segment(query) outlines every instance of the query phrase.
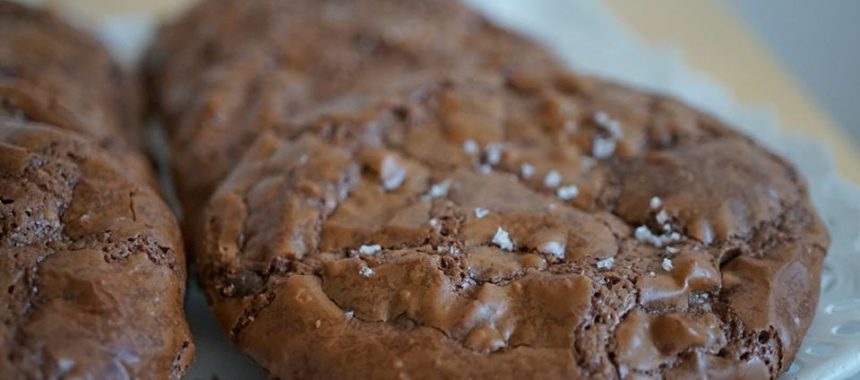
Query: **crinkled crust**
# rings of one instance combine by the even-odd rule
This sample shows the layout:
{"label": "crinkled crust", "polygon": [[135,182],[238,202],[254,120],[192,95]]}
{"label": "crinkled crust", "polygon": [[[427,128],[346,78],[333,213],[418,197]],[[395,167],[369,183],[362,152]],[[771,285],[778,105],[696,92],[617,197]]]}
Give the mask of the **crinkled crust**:
{"label": "crinkled crust", "polygon": [[146,185],[132,179],[104,152],[78,136],[52,128],[0,118],[0,272],[0,370],[0,378],[56,379],[61,378],[179,378],[190,363],[193,353],[190,334],[183,313],[184,284],[186,277],[182,242],[173,215],[158,195]]}
{"label": "crinkled crust", "polygon": [[[274,375],[286,378],[314,378],[579,377],[655,376],[774,377],[789,365],[815,310],[821,262],[828,246],[827,232],[809,206],[805,187],[789,165],[718,122],[670,100],[583,78],[571,92],[571,75],[521,72],[512,77],[484,80],[448,78],[383,97],[375,106],[323,114],[315,119],[262,135],[209,202],[198,248],[201,271],[219,320],[235,341]],[[603,160],[592,157],[598,139],[614,139],[615,151]],[[606,114],[621,130],[608,132]],[[561,195],[575,185],[576,196]],[[392,176],[404,179],[391,189]],[[499,228],[512,240],[508,248]],[[471,154],[471,141],[481,148]]]}
{"label": "crinkled crust", "polygon": [[747,378],[776,377],[792,360],[814,312],[821,263],[830,239],[808,202],[807,190],[792,167],[716,120],[669,99],[566,72],[537,46],[495,27],[453,1],[405,2],[374,0],[347,2],[208,1],[162,31],[148,58],[150,82],[169,127],[174,166],[203,281],[219,321],[232,339],[276,378],[608,378],[637,376]]}

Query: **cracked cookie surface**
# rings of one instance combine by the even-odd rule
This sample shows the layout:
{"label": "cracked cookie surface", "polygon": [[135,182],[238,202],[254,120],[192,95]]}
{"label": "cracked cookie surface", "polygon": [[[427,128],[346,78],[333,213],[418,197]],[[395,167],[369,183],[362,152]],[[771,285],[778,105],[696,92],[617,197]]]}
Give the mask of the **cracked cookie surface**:
{"label": "cracked cookie surface", "polygon": [[[806,187],[790,165],[714,119],[667,98],[568,72],[538,47],[490,25],[453,1],[370,1],[206,2],[163,32],[149,60],[162,111],[169,124],[181,195],[190,217],[200,275],[221,326],[241,348],[277,378],[772,378],[788,367],[811,320],[817,298],[821,263],[830,240],[809,203]],[[385,11],[367,12],[369,5]]]}
{"label": "cracked cookie surface", "polygon": [[[826,232],[807,202],[805,188],[789,165],[714,120],[663,98],[584,78],[580,92],[564,93],[554,75],[533,74],[539,89],[523,92],[507,78],[446,78],[382,96],[375,107],[344,108],[261,136],[223,183],[206,208],[198,262],[219,320],[241,346],[274,374],[285,377],[484,377],[538,377],[723,376],[773,377],[790,363],[815,308],[820,267],[828,242]],[[559,119],[544,110],[562,101],[577,105],[578,113]],[[599,138],[613,139],[616,147],[609,157],[596,158],[594,147]],[[606,128],[607,119],[617,127],[614,138]]]}
{"label": "cracked cookie surface", "polygon": [[134,378],[145,377],[178,378],[190,362],[193,350],[183,314],[182,299],[186,274],[181,239],[173,215],[155,191],[125,175],[111,157],[79,136],[48,127],[0,118],[0,289],[0,304],[4,305],[0,314],[0,377],[44,379],[79,377],[108,378]]}
{"label": "cracked cookie surface", "polygon": [[154,174],[139,145],[138,110],[134,81],[120,69],[99,41],[67,24],[48,11],[0,0],[0,379],[131,378],[178,379],[190,363],[194,350],[182,307],[186,274],[182,242],[174,216],[156,191]]}

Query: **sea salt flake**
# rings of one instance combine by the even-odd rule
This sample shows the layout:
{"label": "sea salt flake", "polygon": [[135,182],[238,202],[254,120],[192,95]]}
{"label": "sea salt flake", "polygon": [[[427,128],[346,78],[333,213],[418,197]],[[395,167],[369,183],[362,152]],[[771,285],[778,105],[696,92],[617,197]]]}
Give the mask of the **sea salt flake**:
{"label": "sea salt flake", "polygon": [[564,186],[557,189],[557,195],[560,199],[565,200],[569,200],[574,198],[578,195],[579,191],[577,186],[573,185]]}
{"label": "sea salt flake", "polygon": [[479,146],[477,142],[471,139],[466,139],[463,143],[463,148],[466,153],[471,154],[477,154],[480,150]]}
{"label": "sea salt flake", "polygon": [[650,199],[649,204],[650,208],[653,210],[659,209],[662,205],[662,201],[660,197],[656,196],[655,196]]}
{"label": "sea salt flake", "polygon": [[449,254],[453,256],[459,256],[461,252],[460,249],[454,246],[450,245],[440,245],[436,247],[436,252],[440,254],[448,253]]}
{"label": "sea salt flake", "polygon": [[580,166],[583,170],[590,170],[594,168],[597,164],[597,162],[594,158],[586,156],[582,156],[584,157],[581,157]]}
{"label": "sea salt flake", "polygon": [[500,248],[507,251],[511,251],[513,248],[513,242],[510,237],[508,232],[501,227],[497,227],[497,230],[494,235],[492,239],[492,243],[496,244]]}
{"label": "sea salt flake", "polygon": [[669,246],[665,248],[666,252],[670,254],[675,254],[679,252],[679,250],[677,247],[673,247]]}
{"label": "sea salt flake", "polygon": [[502,152],[503,148],[503,144],[499,143],[489,143],[485,149],[485,154],[486,160],[489,165],[497,165],[501,160]]}
{"label": "sea salt flake", "polygon": [[387,156],[382,162],[380,171],[380,175],[383,189],[387,191],[393,190],[399,187],[404,181],[406,177],[406,170],[400,165],[397,162],[393,157]]}
{"label": "sea salt flake", "polygon": [[614,119],[604,112],[599,111],[594,115],[593,119],[595,123],[599,127],[607,131],[613,138],[617,139],[621,137],[623,133],[620,122]]}
{"label": "sea salt flake", "polygon": [[534,174],[535,170],[534,166],[533,166],[529,164],[525,163],[521,165],[520,169],[520,173],[522,177],[527,179],[531,177]]}
{"label": "sea salt flake", "polygon": [[554,188],[559,186],[562,180],[562,178],[559,172],[555,170],[550,170],[546,175],[543,182],[544,186],[551,188]]}
{"label": "sea salt flake", "polygon": [[433,227],[437,227],[440,223],[438,219],[436,218],[431,218],[428,222],[429,225]]}
{"label": "sea salt flake", "polygon": [[450,184],[450,180],[445,180],[438,183],[432,185],[427,194],[422,197],[426,200],[440,198],[446,196],[448,192]]}
{"label": "sea salt flake", "polygon": [[603,259],[596,262],[596,267],[600,269],[609,269],[613,267],[614,263],[614,258],[610,257],[609,258]]}
{"label": "sea salt flake", "polygon": [[665,210],[661,210],[656,214],[655,218],[657,222],[658,223],[662,225],[667,223],[669,219],[669,215],[668,214]]}
{"label": "sea salt flake", "polygon": [[350,310],[345,312],[344,315],[347,320],[350,320],[354,318],[354,311]]}
{"label": "sea salt flake", "polygon": [[663,243],[659,237],[653,234],[649,228],[645,225],[641,225],[634,230],[634,237],[639,241],[647,243],[659,247],[663,245]]}
{"label": "sea salt flake", "polygon": [[616,142],[614,139],[610,139],[597,136],[593,139],[592,148],[592,156],[598,159],[604,159],[608,158],[613,155],[616,147]]}
{"label": "sea salt flake", "polygon": [[548,241],[542,245],[539,249],[540,253],[551,255],[557,258],[562,259],[564,258],[565,250],[565,244],[557,241]]}
{"label": "sea salt flake", "polygon": [[382,247],[378,244],[375,244],[371,245],[364,245],[360,246],[358,252],[363,255],[373,255],[377,253],[382,250]]}
{"label": "sea salt flake", "polygon": [[375,273],[373,269],[369,267],[362,267],[359,272],[363,277],[368,277],[368,278],[374,275]]}
{"label": "sea salt flake", "polygon": [[480,218],[482,218],[488,215],[489,213],[490,212],[486,209],[478,207],[479,208],[475,208],[473,212],[475,217]]}
{"label": "sea salt flake", "polygon": [[661,265],[662,269],[668,272],[669,270],[670,272],[673,268],[673,263],[671,259],[667,258],[663,258]]}

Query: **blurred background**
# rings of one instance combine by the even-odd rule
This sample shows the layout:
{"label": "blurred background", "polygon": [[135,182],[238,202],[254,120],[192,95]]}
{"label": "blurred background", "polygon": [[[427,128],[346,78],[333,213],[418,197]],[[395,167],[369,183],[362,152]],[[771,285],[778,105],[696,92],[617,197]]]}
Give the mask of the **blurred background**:
{"label": "blurred background", "polygon": [[[860,28],[857,23],[860,12],[860,0],[809,1],[805,0],[696,0],[692,1],[660,0],[639,1],[627,0],[557,0],[601,3],[635,34],[652,46],[677,52],[690,66],[720,82],[741,102],[772,108],[786,128],[814,136],[828,144],[842,176],[860,184],[860,57]],[[77,9],[78,13],[90,18],[130,15],[158,20],[168,18],[196,0],[29,0],[29,2],[49,3],[60,7]],[[129,18],[125,24],[111,27],[134,27],[134,18]]]}

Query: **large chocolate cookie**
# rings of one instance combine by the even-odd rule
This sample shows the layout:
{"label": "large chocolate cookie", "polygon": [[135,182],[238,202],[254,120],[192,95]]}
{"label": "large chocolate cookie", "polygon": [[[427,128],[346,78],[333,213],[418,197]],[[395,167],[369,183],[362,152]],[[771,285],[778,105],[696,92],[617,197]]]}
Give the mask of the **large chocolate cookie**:
{"label": "large chocolate cookie", "polygon": [[354,95],[345,95],[314,117],[261,135],[207,205],[203,237],[196,240],[202,276],[221,324],[235,342],[275,376],[283,378],[609,378],[666,377],[773,378],[789,365],[814,314],[820,268],[828,243],[827,233],[808,203],[805,186],[787,163],[716,121],[668,99],[565,73],[523,70],[507,76],[466,74],[416,85],[411,82],[368,105],[347,105]]}
{"label": "large chocolate cookie", "polygon": [[828,245],[827,233],[808,203],[805,186],[790,165],[719,122],[674,101],[565,71],[538,47],[493,26],[451,0],[206,1],[163,31],[148,60],[150,83],[169,126],[175,170],[203,281],[221,326],[242,349],[278,378],[758,378],[775,377],[790,364],[815,310],[821,262]]}
{"label": "large chocolate cookie", "polygon": [[190,362],[193,350],[182,307],[186,274],[181,240],[174,217],[156,192],[125,174],[105,152],[75,135],[52,128],[0,118],[0,290],[0,379],[40,379],[85,378],[101,379],[146,378],[178,379]]}

